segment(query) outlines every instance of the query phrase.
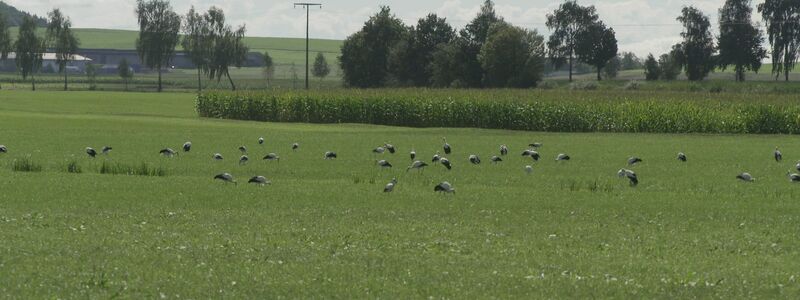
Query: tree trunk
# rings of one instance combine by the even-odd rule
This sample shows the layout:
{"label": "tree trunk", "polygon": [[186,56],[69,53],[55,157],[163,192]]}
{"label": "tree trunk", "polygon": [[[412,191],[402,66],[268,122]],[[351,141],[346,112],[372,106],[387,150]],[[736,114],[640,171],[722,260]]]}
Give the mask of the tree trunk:
{"label": "tree trunk", "polygon": [[68,83],[67,85],[68,79],[68,72],[66,68],[66,67],[63,68],[64,74],[64,91],[67,91],[68,89]]}
{"label": "tree trunk", "polygon": [[32,80],[32,90],[35,91],[36,91],[35,78],[32,74],[31,78]]}
{"label": "tree trunk", "polygon": [[225,72],[227,77],[228,78],[232,88],[232,91],[235,91],[236,89],[236,87],[228,71]]}
{"label": "tree trunk", "polygon": [[602,81],[601,72],[602,69],[599,66],[597,69],[597,81]]}
{"label": "tree trunk", "polygon": [[198,92],[202,92],[201,74],[201,71],[199,67],[197,68],[198,84]]}
{"label": "tree trunk", "polygon": [[573,80],[573,62],[572,53],[570,53],[569,60],[569,82],[572,82]]}
{"label": "tree trunk", "polygon": [[161,66],[158,66],[158,87],[157,91],[160,92],[162,92],[162,73]]}

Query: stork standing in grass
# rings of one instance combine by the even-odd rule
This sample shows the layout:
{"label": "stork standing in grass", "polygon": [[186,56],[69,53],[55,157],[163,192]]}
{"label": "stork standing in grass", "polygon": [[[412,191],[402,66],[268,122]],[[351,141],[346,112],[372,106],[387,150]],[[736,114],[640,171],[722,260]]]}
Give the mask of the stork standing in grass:
{"label": "stork standing in grass", "polygon": [[507,146],[504,144],[500,146],[500,152],[501,156],[505,156],[507,155],[509,150]]}
{"label": "stork standing in grass", "polygon": [[631,170],[625,169],[620,169],[617,174],[621,178],[625,178],[629,179],[631,187],[632,186],[637,186],[639,182],[638,178],[635,172]]}
{"label": "stork standing in grass", "polygon": [[522,157],[527,156],[531,157],[534,161],[538,161],[540,158],[541,157],[538,151],[530,149],[526,150],[525,149],[522,153]]}
{"label": "stork standing in grass", "polygon": [[384,191],[384,193],[391,193],[398,182],[396,178],[394,178],[385,186]]}
{"label": "stork standing in grass", "polygon": [[258,144],[261,145],[263,145],[265,140],[263,139],[265,138],[261,137],[258,139]]}
{"label": "stork standing in grass", "polygon": [[443,144],[443,149],[446,155],[449,155],[451,153],[452,149],[450,145],[450,144],[447,143],[446,138],[442,137],[443,141],[444,145]]}
{"label": "stork standing in grass", "polygon": [[536,142],[529,144],[529,147],[536,148],[540,148],[544,145],[543,144],[539,142]]}
{"label": "stork standing in grass", "polygon": [[560,154],[559,153],[555,160],[558,161],[568,161],[572,158],[568,155],[563,153]]}
{"label": "stork standing in grass", "polygon": [[679,161],[683,162],[687,162],[687,157],[683,152],[679,152],[677,158]]}
{"label": "stork standing in grass", "polygon": [[800,172],[800,161],[798,161],[795,167],[798,172]]}
{"label": "stork standing in grass", "polygon": [[293,143],[292,146],[292,150],[294,151],[298,150],[300,146],[299,143]]}
{"label": "stork standing in grass", "polygon": [[8,151],[7,147],[4,145],[0,145],[0,153],[7,153]]}
{"label": "stork standing in grass", "polygon": [[270,153],[263,157],[263,160],[274,161],[279,161],[280,159],[280,157],[275,153]]}
{"label": "stork standing in grass", "polygon": [[750,174],[746,172],[745,172],[736,176],[737,179],[747,182],[754,182],[755,180],[755,178]]}
{"label": "stork standing in grass", "polygon": [[434,187],[434,191],[436,192],[449,193],[455,193],[455,190],[450,183],[445,181],[445,182],[440,183]]}
{"label": "stork standing in grass", "polygon": [[159,153],[164,156],[169,158],[173,157],[178,154],[177,153],[176,151],[170,148],[165,148],[161,150],[160,149]]}
{"label": "stork standing in grass", "polygon": [[243,154],[247,154],[247,150],[246,146],[242,145],[244,146],[241,146],[238,148],[241,153]]}
{"label": "stork standing in grass", "polygon": [[790,182],[796,183],[800,182],[800,174],[792,173],[788,172],[790,173],[787,173],[788,179],[789,177]]}
{"label": "stork standing in grass", "polygon": [[215,180],[220,180],[227,183],[233,183],[235,184],[236,182],[231,174],[227,173],[221,173],[223,174],[219,174],[214,177]]}
{"label": "stork standing in grass", "polygon": [[379,160],[378,162],[377,160],[377,165],[381,167],[382,169],[391,168],[392,168],[391,162],[390,164],[387,160]]}
{"label": "stork standing in grass", "polygon": [[410,158],[413,162],[416,158],[416,154],[417,156],[415,149],[414,151],[413,147],[409,154],[410,156]]}
{"label": "stork standing in grass", "polygon": [[377,147],[373,149],[372,152],[376,154],[383,154],[385,152],[385,148],[383,147]]}
{"label": "stork standing in grass", "polygon": [[248,180],[248,183],[255,184],[261,186],[263,186],[272,183],[268,179],[263,176],[254,176]]}
{"label": "stork standing in grass", "polygon": [[329,160],[336,159],[338,157],[336,153],[337,152],[327,151],[324,155],[324,159]]}
{"label": "stork standing in grass", "polygon": [[97,154],[97,151],[94,149],[90,147],[86,147],[85,151],[91,158],[95,158]]}
{"label": "stork standing in grass", "polygon": [[245,165],[249,161],[249,157],[247,155],[243,155],[240,157],[239,164],[241,165]]}
{"label": "stork standing in grass", "polygon": [[437,151],[432,158],[432,163],[438,163],[441,159],[441,157],[438,151]]}
{"label": "stork standing in grass", "polygon": [[533,167],[531,165],[527,165],[524,167],[526,174],[528,174],[529,175],[533,173]]}
{"label": "stork standing in grass", "polygon": [[637,157],[633,156],[635,157],[630,157],[627,161],[628,165],[631,166],[635,165],[644,161],[641,158]]}
{"label": "stork standing in grass", "polygon": [[101,150],[101,151],[104,155],[108,155],[113,149],[112,147],[108,146],[104,146]]}
{"label": "stork standing in grass", "polygon": [[384,148],[389,151],[390,154],[394,154],[396,151],[396,150],[395,146],[389,143],[385,143]]}
{"label": "stork standing in grass", "polygon": [[214,153],[216,154],[212,154],[214,155],[212,156],[214,160],[220,161],[224,159],[222,155],[219,153]]}
{"label": "stork standing in grass", "polygon": [[440,161],[443,166],[448,170],[450,170],[452,169],[452,165],[450,161],[446,158],[441,158]]}
{"label": "stork standing in grass", "polygon": [[469,156],[469,160],[472,164],[477,165],[481,163],[481,162],[480,158],[476,155],[475,156],[474,154]]}
{"label": "stork standing in grass", "polygon": [[428,166],[426,163],[416,160],[418,161],[414,161],[407,169],[407,171],[411,170],[412,169],[418,170],[421,172],[424,168]]}
{"label": "stork standing in grass", "polygon": [[491,160],[492,163],[496,164],[503,161],[499,156],[492,156],[490,160]]}
{"label": "stork standing in grass", "polygon": [[782,154],[776,145],[774,153],[774,158],[776,162],[781,162],[782,160]]}
{"label": "stork standing in grass", "polygon": [[184,143],[182,147],[184,152],[190,152],[192,147],[192,143],[188,141]]}

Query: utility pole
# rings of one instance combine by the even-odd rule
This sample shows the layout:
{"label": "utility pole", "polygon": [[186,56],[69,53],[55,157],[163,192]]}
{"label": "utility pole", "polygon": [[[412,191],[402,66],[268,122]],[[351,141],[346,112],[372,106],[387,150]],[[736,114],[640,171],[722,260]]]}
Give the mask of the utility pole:
{"label": "utility pole", "polygon": [[294,3],[294,7],[301,6],[305,8],[307,13],[306,32],[306,53],[305,76],[305,89],[308,90],[309,88],[309,13],[310,7],[315,6],[322,7],[322,3]]}

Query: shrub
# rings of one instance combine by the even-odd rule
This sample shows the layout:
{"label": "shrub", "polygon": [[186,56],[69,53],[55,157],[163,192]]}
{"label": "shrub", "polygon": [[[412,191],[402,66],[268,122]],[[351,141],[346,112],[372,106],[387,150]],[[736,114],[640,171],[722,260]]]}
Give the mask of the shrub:
{"label": "shrub", "polygon": [[66,165],[65,170],[69,173],[82,173],[82,169],[77,160],[72,159],[74,160],[69,160]]}
{"label": "shrub", "polygon": [[103,161],[100,167],[99,172],[101,174],[121,175],[138,176],[155,176],[159,177],[166,176],[166,171],[161,167],[153,167],[144,162],[136,166],[127,165],[120,163],[108,161]]}
{"label": "shrub", "polygon": [[15,159],[12,163],[12,170],[18,172],[41,172],[43,168],[40,164],[35,163],[30,157],[26,157],[21,159]]}
{"label": "shrub", "polygon": [[555,132],[640,132],[663,133],[754,133],[767,134],[780,133],[789,134],[800,133],[800,104],[793,100],[778,96],[754,102],[748,94],[664,93],[641,92],[635,95],[636,99],[631,99],[631,93],[577,91],[506,90],[382,90],[349,90],[334,92],[273,93],[241,92],[212,92],[199,95],[195,104],[200,117],[282,122],[325,123],[356,123],[416,127],[464,127]]}

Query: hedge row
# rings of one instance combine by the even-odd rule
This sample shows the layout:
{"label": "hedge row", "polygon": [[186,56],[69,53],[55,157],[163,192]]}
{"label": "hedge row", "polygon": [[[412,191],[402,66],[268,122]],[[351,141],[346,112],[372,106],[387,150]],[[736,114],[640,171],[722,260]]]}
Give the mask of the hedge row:
{"label": "hedge row", "polygon": [[299,94],[293,93],[213,92],[199,95],[195,106],[201,117],[279,122],[330,123],[356,123],[416,127],[462,127],[559,132],[632,132],[655,133],[721,133],[800,134],[800,103],[792,101],[775,102],[717,101],[713,99],[672,100],[631,98],[629,96],[609,96],[598,94],[581,94],[577,97],[569,92],[547,92],[526,96],[515,93],[476,92],[477,96],[458,91],[452,95],[440,92],[434,93],[412,90],[402,91],[339,92]]}

